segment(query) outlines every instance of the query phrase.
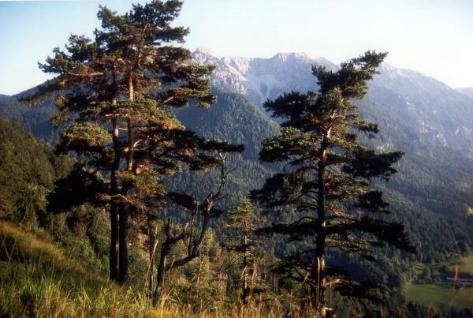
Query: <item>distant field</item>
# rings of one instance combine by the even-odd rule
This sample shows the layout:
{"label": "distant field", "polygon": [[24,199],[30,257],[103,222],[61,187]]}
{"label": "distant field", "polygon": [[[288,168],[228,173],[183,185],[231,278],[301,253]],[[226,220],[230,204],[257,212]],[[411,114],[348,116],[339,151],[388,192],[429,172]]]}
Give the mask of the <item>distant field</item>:
{"label": "distant field", "polygon": [[[469,308],[473,308],[473,287],[464,288],[459,290],[452,299],[453,288],[451,284],[416,284],[408,283],[405,288],[405,296],[407,300],[415,303],[419,303],[427,305],[432,305],[443,308],[449,308],[451,306],[457,309]],[[463,257],[456,262],[460,265],[460,272],[473,275],[473,254],[468,256]]]}
{"label": "distant field", "polygon": [[460,264],[460,272],[468,273],[472,275],[473,275],[473,254],[462,258],[461,257]]}
{"label": "distant field", "polygon": [[[447,285],[425,284],[420,285],[412,284],[408,284],[405,289],[405,295],[408,300],[415,303],[419,303],[427,305],[433,305],[442,308],[449,308],[452,296],[452,287]],[[460,289],[453,299],[451,306],[457,309],[473,308],[473,288],[463,288],[465,289]]]}

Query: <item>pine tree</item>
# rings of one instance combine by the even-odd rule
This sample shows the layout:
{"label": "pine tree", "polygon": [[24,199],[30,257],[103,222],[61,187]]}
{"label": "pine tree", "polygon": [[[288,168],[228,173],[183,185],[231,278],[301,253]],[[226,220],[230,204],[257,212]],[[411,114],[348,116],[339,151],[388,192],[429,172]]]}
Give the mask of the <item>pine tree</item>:
{"label": "pine tree", "polygon": [[110,278],[123,283],[128,279],[128,231],[130,214],[149,213],[155,206],[154,200],[162,200],[166,195],[166,189],[161,179],[180,170],[183,163],[199,167],[197,152],[201,143],[195,135],[186,131],[184,126],[175,118],[170,109],[174,107],[183,107],[191,103],[206,108],[216,100],[210,93],[210,81],[208,76],[214,67],[191,63],[191,54],[187,49],[171,45],[183,42],[189,30],[185,28],[171,26],[171,22],[178,16],[182,5],[181,1],[174,0],[164,1],[156,0],[144,5],[135,5],[128,13],[121,15],[101,6],[97,16],[101,21],[101,28],[95,31],[94,39],[78,36],[71,36],[65,50],[55,49],[53,53],[40,68],[45,72],[55,74],[55,78],[39,88],[28,100],[35,102],[52,92],[58,95],[56,102],[60,111],[55,121],[64,123],[67,127],[62,135],[59,150],[74,154],[79,163],[77,175],[101,175],[97,179],[103,191],[90,198],[94,203],[108,206],[110,210],[111,236],[110,257]]}
{"label": "pine tree", "polygon": [[402,225],[398,223],[387,221],[384,216],[388,211],[388,203],[383,200],[382,192],[376,188],[375,179],[387,180],[397,171],[392,167],[402,156],[401,152],[378,153],[366,147],[359,139],[361,133],[373,138],[378,131],[377,124],[360,119],[355,100],[364,98],[367,91],[367,83],[376,74],[376,70],[387,54],[368,51],[362,56],[341,64],[340,68],[334,71],[321,66],[312,68],[313,74],[318,80],[318,92],[310,91],[306,93],[290,92],[264,104],[265,108],[281,121],[282,130],[279,136],[264,140],[260,157],[262,161],[287,163],[283,171],[269,178],[260,190],[253,191],[252,195],[268,212],[275,213],[280,221],[258,230],[260,233],[284,235],[291,242],[302,242],[296,252],[285,256],[278,268],[292,278],[308,285],[311,293],[311,306],[324,318],[326,309],[325,290],[329,285],[338,288],[342,293],[353,294],[363,291],[362,287],[343,274],[334,266],[326,267],[326,254],[331,250],[337,250],[348,255],[354,254],[368,257],[373,248],[384,242],[402,249],[413,250]]}
{"label": "pine tree", "polygon": [[[162,157],[163,144],[176,142],[169,132],[183,127],[167,109],[172,106],[186,106],[191,99],[203,107],[208,107],[215,99],[210,93],[210,82],[207,77],[214,67],[189,63],[192,54],[186,49],[163,44],[183,42],[189,30],[181,27],[173,27],[169,24],[178,16],[182,5],[181,1],[170,0],[165,2],[156,1],[143,5],[134,5],[131,11],[122,16],[102,7],[98,15],[102,22],[102,31],[96,31],[97,41],[107,48],[110,55],[118,57],[118,77],[114,79],[122,86],[126,99],[124,103],[125,109],[120,118],[125,124],[126,139],[124,151],[126,158],[126,170],[119,175],[126,182],[126,187],[121,191],[128,196],[126,206],[120,209],[119,240],[119,281],[125,281],[127,276],[128,260],[127,245],[129,209],[142,210],[150,196],[162,196],[162,185],[156,182],[161,173],[170,174],[179,169],[177,163],[185,152],[185,147],[181,149],[174,148],[181,156],[173,161]],[[132,191],[137,185],[142,189],[146,188],[144,195],[137,195]]]}
{"label": "pine tree", "polygon": [[257,242],[254,233],[256,229],[261,222],[251,201],[247,200],[243,200],[236,208],[230,211],[226,217],[224,227],[226,231],[223,244],[226,250],[237,253],[239,260],[238,261],[241,273],[240,277],[241,285],[241,298],[244,304],[246,304],[252,290],[249,277],[256,264],[256,259],[255,251]]}

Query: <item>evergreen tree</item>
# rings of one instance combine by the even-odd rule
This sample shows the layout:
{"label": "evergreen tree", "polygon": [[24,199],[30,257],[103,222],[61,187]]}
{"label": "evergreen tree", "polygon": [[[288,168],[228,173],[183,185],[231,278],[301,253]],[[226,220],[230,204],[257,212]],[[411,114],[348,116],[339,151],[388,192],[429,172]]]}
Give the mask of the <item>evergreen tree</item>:
{"label": "evergreen tree", "polygon": [[198,167],[201,163],[196,155],[197,149],[202,143],[194,134],[187,132],[183,126],[173,115],[170,108],[186,106],[191,101],[202,107],[209,107],[215,99],[210,93],[210,82],[208,76],[214,67],[190,63],[191,55],[187,49],[170,45],[174,43],[182,43],[189,30],[185,28],[171,26],[171,22],[178,16],[182,5],[181,1],[174,0],[164,1],[156,0],[144,5],[136,5],[126,14],[120,15],[105,7],[100,8],[98,16],[101,21],[101,29],[95,31],[94,40],[81,36],[71,36],[65,51],[58,49],[40,67],[44,71],[58,76],[39,88],[37,92],[28,98],[34,102],[53,92],[60,92],[56,101],[59,108],[57,122],[67,122],[68,127],[62,135],[59,150],[74,154],[80,163],[80,169],[90,175],[100,174],[97,181],[102,183],[103,192],[95,194],[94,203],[107,205],[110,209],[111,236],[110,259],[110,277],[124,283],[128,274],[128,238],[129,214],[148,213],[151,202],[150,198],[161,199],[167,194],[160,177],[178,172],[183,162]]}
{"label": "evergreen tree", "polygon": [[310,91],[306,93],[292,92],[265,103],[265,108],[281,121],[282,130],[279,136],[264,140],[259,159],[269,162],[287,162],[283,171],[267,179],[265,185],[252,193],[253,198],[262,204],[268,212],[277,213],[277,217],[285,222],[275,222],[271,225],[257,230],[261,233],[285,235],[292,242],[304,241],[295,252],[285,256],[278,268],[290,277],[308,285],[311,293],[311,306],[325,317],[326,306],[325,291],[328,286],[334,286],[343,293],[352,295],[370,291],[363,288],[334,266],[326,267],[325,260],[328,251],[335,249],[348,255],[355,254],[368,257],[373,247],[379,246],[382,242],[413,251],[402,225],[385,219],[388,205],[383,199],[382,192],[376,189],[374,179],[388,180],[396,170],[392,167],[402,156],[401,152],[378,153],[365,147],[359,139],[360,132],[372,137],[378,132],[377,125],[361,119],[354,100],[363,98],[367,91],[367,84],[387,54],[368,51],[362,56],[341,64],[340,69],[333,71],[322,67],[313,67],[313,75],[318,78],[319,90],[315,92]]}
{"label": "evergreen tree", "polygon": [[226,234],[224,238],[224,246],[228,251],[237,253],[238,257],[238,263],[240,268],[241,296],[242,301],[246,304],[253,288],[250,285],[250,276],[256,264],[256,257],[255,253],[256,245],[256,239],[254,233],[257,227],[261,222],[256,214],[256,210],[252,203],[248,200],[243,200],[236,208],[229,212],[226,218],[225,223]]}

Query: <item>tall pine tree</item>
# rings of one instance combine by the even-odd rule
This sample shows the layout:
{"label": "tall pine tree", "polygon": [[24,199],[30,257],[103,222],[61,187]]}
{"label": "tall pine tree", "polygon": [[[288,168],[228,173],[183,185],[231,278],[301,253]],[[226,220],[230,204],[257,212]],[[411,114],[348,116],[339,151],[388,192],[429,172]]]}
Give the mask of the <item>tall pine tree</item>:
{"label": "tall pine tree", "polygon": [[48,94],[58,94],[56,102],[60,110],[56,120],[67,124],[61,139],[60,150],[74,154],[80,164],[76,176],[93,177],[94,182],[101,191],[84,198],[109,207],[111,228],[110,263],[110,278],[125,283],[128,275],[128,239],[129,213],[137,214],[150,209],[152,198],[159,200],[166,196],[165,186],[161,180],[162,176],[173,174],[181,169],[182,163],[199,167],[201,158],[197,154],[202,143],[194,134],[186,132],[185,128],[172,114],[171,107],[183,107],[191,103],[206,108],[216,100],[210,93],[209,75],[214,67],[192,63],[190,50],[171,44],[182,43],[189,30],[185,28],[171,26],[171,22],[178,16],[182,5],[181,1],[174,0],[164,1],[156,0],[144,5],[135,5],[127,14],[121,15],[101,6],[97,16],[101,21],[101,28],[95,31],[94,39],[78,36],[71,36],[65,50],[56,49],[41,67],[44,72],[55,74],[55,78],[39,88],[29,99],[34,102]]}
{"label": "tall pine tree", "polygon": [[412,249],[402,224],[386,221],[383,216],[387,213],[388,204],[383,200],[382,192],[375,188],[374,178],[386,180],[397,171],[392,167],[402,156],[401,152],[378,153],[365,147],[359,138],[360,133],[372,137],[378,132],[377,125],[361,119],[355,101],[364,97],[367,91],[367,83],[376,74],[376,70],[387,54],[368,51],[362,56],[341,64],[340,68],[334,71],[321,67],[312,67],[313,75],[318,78],[319,92],[310,91],[306,93],[292,92],[265,103],[265,108],[281,121],[282,130],[279,136],[264,140],[260,157],[262,161],[287,163],[283,171],[267,179],[265,185],[252,193],[253,198],[261,203],[268,212],[276,213],[279,221],[259,230],[260,233],[284,235],[291,242],[303,242],[295,252],[285,256],[278,268],[290,277],[308,285],[311,293],[311,306],[324,318],[326,309],[325,289],[329,286],[334,286],[344,293],[357,293],[363,288],[332,266],[326,266],[326,253],[335,249],[347,254],[369,255],[373,248],[382,242],[412,251]]}

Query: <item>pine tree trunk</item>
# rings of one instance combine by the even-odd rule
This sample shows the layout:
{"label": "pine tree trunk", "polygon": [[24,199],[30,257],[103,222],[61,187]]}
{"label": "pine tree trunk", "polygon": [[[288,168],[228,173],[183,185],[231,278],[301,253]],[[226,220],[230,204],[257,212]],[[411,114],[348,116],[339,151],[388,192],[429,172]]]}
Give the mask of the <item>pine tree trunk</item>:
{"label": "pine tree trunk", "polygon": [[167,255],[169,251],[169,246],[165,243],[164,243],[161,249],[160,258],[157,270],[157,275],[156,286],[153,297],[153,305],[156,306],[159,301],[162,291],[164,285],[165,273],[166,261]]}
{"label": "pine tree trunk", "polygon": [[131,172],[133,171],[134,151],[134,133],[131,120],[127,118],[127,126],[128,140],[128,144],[127,163],[127,170]]}
{"label": "pine tree trunk", "polygon": [[[123,284],[127,281],[128,277],[128,217],[131,207],[124,204],[120,204],[119,213],[119,255],[118,259],[119,263],[118,270],[118,281]],[[128,149],[127,156],[127,170],[131,172],[133,169],[133,153],[132,149],[134,140],[133,139],[133,134],[131,122],[131,118],[127,118]],[[132,102],[134,101],[134,89],[132,75],[130,72],[129,76],[128,85],[129,101]],[[121,190],[126,192],[126,189]]]}
{"label": "pine tree trunk", "polygon": [[[127,163],[127,170],[129,171],[133,171],[133,163],[134,157],[133,159],[134,147],[134,135],[131,118],[127,118],[127,124],[128,142]],[[135,100],[135,95],[133,79],[132,73],[130,73],[128,77],[128,95],[129,93],[128,100],[132,104]]]}
{"label": "pine tree trunk", "polygon": [[[117,251],[118,235],[118,207],[119,203],[113,197],[111,201],[110,214],[110,220],[111,228],[109,261],[110,269],[110,280],[117,280],[118,276],[118,255]],[[119,168],[120,160],[119,132],[116,119],[113,119],[112,126],[114,154],[114,159],[112,167],[111,176],[111,194],[116,195],[119,193],[117,176],[116,175]]]}
{"label": "pine tree trunk", "polygon": [[[326,238],[325,227],[325,213],[324,198],[324,194],[319,194],[318,221],[318,230],[316,238],[316,294],[316,301],[315,299],[316,308],[321,310],[325,304],[325,285],[324,287],[325,279],[325,242]],[[322,173],[319,179],[319,192],[324,192],[325,188],[323,184],[323,169]]]}
{"label": "pine tree trunk", "polygon": [[129,207],[122,204],[120,204],[119,215],[119,259],[118,257],[119,263],[118,282],[122,284],[126,282],[128,278],[128,219]]}
{"label": "pine tree trunk", "polygon": [[[316,282],[315,309],[318,311],[321,318],[325,318],[325,257],[326,230],[325,195],[325,165],[327,148],[326,137],[321,147],[321,153],[318,165],[318,181],[317,179],[318,186],[317,209],[317,222],[316,251],[315,259],[316,269]],[[328,133],[330,135],[330,129]]]}
{"label": "pine tree trunk", "polygon": [[156,237],[157,233],[157,227],[155,228],[152,220],[150,215],[148,213],[148,230],[149,244],[148,249],[149,263],[149,267],[148,271],[147,280],[148,295],[151,300],[153,293],[153,280],[155,268],[155,262],[156,250],[158,243],[158,241]]}
{"label": "pine tree trunk", "polygon": [[148,237],[148,248],[149,266],[147,274],[147,283],[146,281],[148,291],[148,295],[150,296],[152,295],[153,285],[153,279],[154,261],[153,248],[155,240],[154,232],[152,228],[152,223],[150,215],[148,213],[147,217]]}
{"label": "pine tree trunk", "polygon": [[[129,213],[132,207],[129,205],[124,204],[120,204],[119,217],[119,278],[119,282],[123,284],[127,281],[128,277],[128,229],[129,225],[128,223]],[[130,157],[130,148],[128,149],[127,164],[128,170],[131,170],[133,166],[132,157]],[[130,120],[128,118],[128,128],[129,142],[132,141],[130,136],[131,132]],[[126,189],[123,189],[123,194],[126,194]]]}
{"label": "pine tree trunk", "polygon": [[118,207],[116,202],[112,201],[110,211],[110,222],[111,226],[110,245],[109,261],[110,271],[110,279],[116,281],[118,277],[118,255],[117,251],[118,233]]}

